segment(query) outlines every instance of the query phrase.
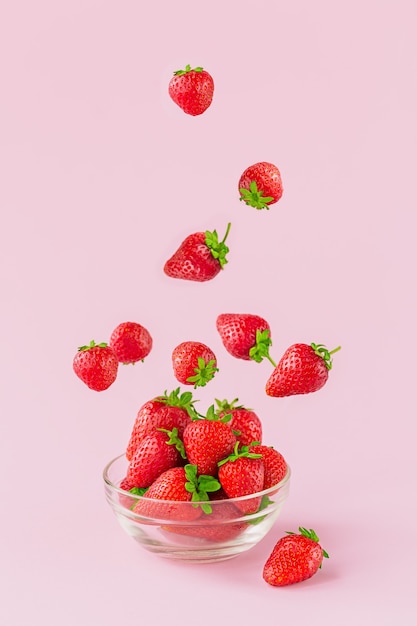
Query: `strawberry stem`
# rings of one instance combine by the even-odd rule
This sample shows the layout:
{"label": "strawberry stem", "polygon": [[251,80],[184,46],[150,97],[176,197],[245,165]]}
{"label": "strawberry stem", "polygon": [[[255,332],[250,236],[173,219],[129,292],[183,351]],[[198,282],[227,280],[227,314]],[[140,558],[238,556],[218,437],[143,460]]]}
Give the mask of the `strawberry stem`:
{"label": "strawberry stem", "polygon": [[209,249],[214,259],[217,259],[222,269],[227,262],[226,256],[229,251],[228,247],[225,243],[229,233],[231,225],[231,223],[228,223],[225,235],[222,241],[219,242],[218,238],[218,234],[216,230],[212,231],[205,231],[205,243]]}
{"label": "strawberry stem", "polygon": [[259,210],[264,209],[270,210],[268,204],[275,200],[273,197],[265,196],[263,195],[263,191],[258,189],[256,181],[251,181],[249,188],[250,189],[242,188],[239,189],[241,195],[240,200],[243,200],[246,204],[255,208]]}
{"label": "strawberry stem", "polygon": [[272,344],[272,341],[270,337],[270,330],[266,329],[262,331],[258,329],[256,331],[256,342],[254,346],[249,350],[249,357],[256,362],[261,362],[265,357],[271,362],[274,367],[276,367],[276,364],[272,358],[269,353],[269,348]]}
{"label": "strawberry stem", "polygon": [[340,350],[342,346],[339,346],[331,351],[328,351],[326,347],[322,344],[316,344],[312,343],[310,347],[314,350],[315,354],[323,359],[328,370],[331,370],[332,366],[332,357],[331,355]]}

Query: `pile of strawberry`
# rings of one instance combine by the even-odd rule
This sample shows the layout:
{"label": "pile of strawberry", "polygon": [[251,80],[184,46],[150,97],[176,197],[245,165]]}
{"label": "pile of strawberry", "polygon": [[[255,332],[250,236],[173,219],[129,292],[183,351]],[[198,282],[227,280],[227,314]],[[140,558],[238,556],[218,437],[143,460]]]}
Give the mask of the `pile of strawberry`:
{"label": "pile of strawberry", "polygon": [[[196,412],[192,393],[178,389],[147,401],[138,412],[126,453],[129,464],[126,476],[120,486],[124,492],[122,503],[144,517],[163,517],[165,501],[194,502],[196,507],[185,507],[194,520],[203,515],[230,515],[232,519],[239,515],[252,514],[269,504],[256,497],[226,506],[231,498],[253,494],[278,484],[287,473],[287,465],[280,452],[262,443],[262,425],[253,410],[225,401],[211,405],[204,416]],[[340,346],[331,351],[321,344],[296,343],[288,347],[276,363],[270,354],[272,339],[269,323],[257,314],[246,313],[223,313],[217,317],[216,326],[225,350],[235,358],[260,362],[266,357],[274,368],[265,385],[265,393],[276,398],[319,391],[327,381],[332,364],[332,355]],[[120,363],[131,364],[144,360],[151,352],[153,340],[148,330],[138,322],[123,322],[112,332],[109,343],[82,345],[73,359],[73,371],[91,390],[104,391],[116,381]],[[216,230],[207,230],[189,234],[165,263],[162,271],[170,278],[201,282],[212,280],[226,267],[229,249],[226,243],[231,226],[230,222],[221,241]],[[300,527],[298,535],[291,533],[279,540],[265,566],[263,577],[269,584],[279,586],[307,579],[315,573],[326,556],[314,531]],[[175,347],[171,355],[174,376],[182,385],[205,386],[219,371],[217,357],[211,348],[202,342],[187,340]],[[201,67],[184,69],[176,71],[169,84],[168,91],[171,98],[187,115],[201,116],[211,105],[214,93],[213,77]],[[283,189],[280,171],[276,165],[263,161],[248,166],[238,180],[239,200],[258,210],[268,209],[282,198]],[[177,525],[166,529],[189,534],[203,532],[199,527]],[[184,507],[176,508],[169,504],[170,519],[181,523]],[[228,525],[228,533],[241,533],[249,521]],[[201,536],[211,539],[227,539],[212,528]],[[209,503],[221,499],[225,505],[218,509]],[[147,496],[134,502],[129,493]]]}
{"label": "pile of strawberry", "polygon": [[[147,402],[139,409],[126,450],[126,456],[129,463],[126,475],[120,485],[121,489],[137,495],[146,495],[146,499],[136,501],[123,497],[123,504],[142,516],[162,518],[168,516],[171,521],[190,521],[203,516],[210,516],[209,530],[203,525],[188,527],[166,526],[167,530],[218,540],[228,538],[242,532],[250,521],[238,523],[224,527],[212,524],[255,513],[268,505],[269,499],[258,496],[213,508],[209,503],[213,500],[224,500],[258,493],[279,484],[287,474],[287,464],[282,454],[273,448],[262,444],[262,423],[254,410],[237,404],[238,398],[231,402],[216,400],[208,409],[206,415],[199,414],[194,407],[195,402],[191,392],[182,392],[178,388],[169,393],[165,393]],[[163,504],[167,500],[172,501],[197,503],[195,507],[177,507]]]}

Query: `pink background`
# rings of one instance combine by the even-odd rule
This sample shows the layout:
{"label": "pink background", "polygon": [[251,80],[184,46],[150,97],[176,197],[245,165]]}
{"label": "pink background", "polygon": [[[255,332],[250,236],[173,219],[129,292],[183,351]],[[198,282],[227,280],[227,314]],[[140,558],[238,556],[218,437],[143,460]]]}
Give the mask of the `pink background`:
{"label": "pink background", "polygon": [[[226,615],[245,625],[270,621],[291,624],[407,626],[416,623],[415,373],[416,83],[416,4],[410,0],[294,1],[139,2],[16,0],[0,8],[0,96],[1,318],[1,493],[0,622],[6,626],[152,624],[225,623]],[[193,566],[164,561],[140,549],[119,527],[104,498],[101,472],[107,461],[124,450],[138,408],[149,398],[176,387],[169,356],[175,344],[187,339],[206,341],[217,354],[221,372],[197,395],[202,409],[218,398],[238,399],[255,409],[264,422],[265,441],[281,450],[294,470],[290,497],[272,533],[250,552],[221,564]],[[325,389],[310,395],[274,400],[263,393],[272,365],[241,362],[225,353],[214,325],[220,312],[251,312],[267,317],[272,329],[274,359],[297,341],[342,345]],[[100,394],[88,390],[72,373],[72,360],[78,346],[91,340],[106,341],[115,326],[126,319],[143,323],[154,336],[154,349],[144,364],[122,369],[114,386]],[[262,566],[279,536],[300,525],[314,528],[331,557],[317,576],[305,583],[280,590],[262,581]],[[229,265],[216,279],[203,285],[176,281],[163,275],[162,264],[188,233],[215,228],[222,234],[231,220]],[[167,87],[173,71],[188,64],[204,66],[214,77],[216,89],[212,107],[198,119],[186,115],[168,98]],[[285,191],[282,200],[268,211],[258,212],[238,202],[237,180],[247,166],[264,159],[280,166]]]}

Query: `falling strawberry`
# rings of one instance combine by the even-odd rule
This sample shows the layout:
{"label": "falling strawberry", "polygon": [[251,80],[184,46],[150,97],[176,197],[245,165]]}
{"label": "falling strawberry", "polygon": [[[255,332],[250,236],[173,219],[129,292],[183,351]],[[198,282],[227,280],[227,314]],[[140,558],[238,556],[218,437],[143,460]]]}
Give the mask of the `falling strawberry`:
{"label": "falling strawberry", "polygon": [[132,487],[143,488],[149,487],[161,473],[180,464],[181,458],[185,458],[184,446],[178,436],[178,432],[177,428],[173,428],[171,432],[164,429],[159,429],[145,436],[137,448],[135,453],[129,464],[126,476],[127,483]]}
{"label": "falling strawberry", "polygon": [[332,366],[332,354],[339,350],[340,346],[329,352],[322,344],[310,344],[298,343],[291,346],[287,349],[266,383],[266,391],[267,395],[275,397],[281,397],[314,392],[322,388],[325,384],[328,378],[329,372]]}
{"label": "falling strawberry", "polygon": [[199,473],[217,476],[217,463],[222,459],[228,456],[233,450],[236,443],[236,437],[227,422],[231,420],[229,414],[221,418],[215,414],[214,405],[209,407],[206,416],[202,419],[196,419],[186,426],[183,435],[183,441],[187,457],[191,463],[197,465]]}
{"label": "falling strawberry", "polygon": [[258,315],[248,314],[241,314],[223,313],[218,316],[216,322],[216,326],[224,346],[229,353],[236,358],[247,360],[253,360],[260,363],[265,357],[275,366],[269,354],[269,348],[272,344],[270,327],[267,321]]}
{"label": "falling strawberry", "polygon": [[76,375],[91,389],[97,391],[102,391],[107,389],[116,379],[118,371],[118,360],[113,350],[105,343],[96,344],[93,340],[88,346],[81,346],[78,351],[73,360],[73,369]]}
{"label": "falling strawberry", "polygon": [[280,172],[276,166],[267,162],[259,162],[247,168],[240,177],[239,184],[240,200],[244,201],[247,205],[260,209],[269,209],[269,205],[276,203],[282,196],[283,190]]}
{"label": "falling strawberry", "polygon": [[202,282],[213,279],[224,267],[227,262],[226,256],[229,250],[225,243],[230,230],[231,224],[229,223],[223,240],[219,242],[218,235],[216,230],[212,231],[199,232],[189,235],[181,244],[175,253],[165,262],[164,269],[165,274],[173,278]]}
{"label": "falling strawberry", "polygon": [[175,376],[179,382],[189,385],[194,385],[194,388],[201,386],[205,386],[214,376],[218,370],[216,357],[212,350],[206,345],[200,342],[190,341],[185,341],[174,348],[172,355],[172,362]]}
{"label": "falling strawberry", "polygon": [[217,407],[217,414],[221,417],[226,414],[232,415],[228,425],[232,429],[241,445],[249,445],[255,441],[262,443],[262,424],[260,419],[254,411],[241,405],[237,405],[238,397],[229,403],[226,399],[222,401],[216,399]]}
{"label": "falling strawberry", "polygon": [[322,566],[323,557],[328,558],[327,552],[320,546],[318,537],[314,530],[299,527],[299,534],[289,532],[277,542],[264,566],[263,573],[263,577],[266,582],[273,586],[283,586],[301,582],[313,576]]}
{"label": "falling strawberry", "polygon": [[[264,467],[261,454],[253,452],[250,446],[239,446],[239,442],[236,442],[233,453],[226,458],[222,459],[218,464],[218,476],[221,486],[229,498],[234,498],[257,493],[263,490],[264,478]],[[261,503],[262,496],[242,500],[234,504],[245,514],[249,514],[257,511]]]}
{"label": "falling strawberry", "polygon": [[168,89],[170,97],[185,113],[194,116],[200,115],[205,112],[212,102],[214,91],[214,82],[212,76],[200,66],[193,69],[188,64],[184,70],[178,70],[174,72],[174,76],[170,80]]}
{"label": "falling strawberry", "polygon": [[261,454],[264,467],[264,480],[263,489],[268,489],[280,483],[287,474],[288,468],[286,461],[282,454],[271,446],[261,445],[256,444],[251,447],[251,451],[257,454]]}
{"label": "falling strawberry", "polygon": [[123,322],[115,328],[111,335],[109,344],[115,353],[120,363],[131,364],[139,361],[143,361],[145,357],[149,354],[152,348],[152,338],[148,330],[140,324],[133,322]]}
{"label": "falling strawberry", "polygon": [[158,428],[163,428],[170,430],[176,427],[178,431],[179,438],[182,438],[185,427],[191,422],[191,417],[199,417],[194,407],[194,400],[191,392],[180,393],[180,387],[167,394],[167,392],[153,399],[148,401],[140,407],[136,417],[126,451],[126,458],[130,461],[133,457],[138,446],[145,436],[153,432]]}

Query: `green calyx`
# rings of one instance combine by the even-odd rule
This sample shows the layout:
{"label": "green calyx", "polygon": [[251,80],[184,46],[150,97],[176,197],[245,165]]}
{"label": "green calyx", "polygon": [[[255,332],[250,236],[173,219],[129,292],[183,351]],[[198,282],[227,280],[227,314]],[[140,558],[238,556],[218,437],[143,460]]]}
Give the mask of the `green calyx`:
{"label": "green calyx", "polygon": [[249,189],[243,188],[239,189],[241,195],[240,200],[245,202],[246,204],[255,208],[259,210],[264,209],[269,209],[268,204],[272,202],[275,198],[268,196],[264,196],[262,190],[258,190],[256,181],[251,181]]}
{"label": "green calyx", "polygon": [[[319,543],[319,538],[316,533],[313,529],[309,529],[309,530],[303,527],[299,527],[298,530],[300,535],[301,535],[308,538],[317,543]],[[329,555],[322,547],[323,557],[328,558],[329,558]],[[287,534],[292,535],[297,534],[295,533],[290,531],[286,531]]]}
{"label": "green calyx", "polygon": [[197,507],[200,506],[204,513],[208,514],[212,513],[212,506],[208,503],[209,499],[209,493],[218,491],[221,487],[220,482],[212,476],[201,474],[203,475],[198,475],[197,470],[197,465],[188,464],[184,466],[187,481],[185,484],[185,489],[192,494],[191,502]]}
{"label": "green calyx", "polygon": [[167,434],[168,438],[166,442],[167,445],[173,445],[180,454],[183,459],[187,459],[184,445],[182,441],[178,435],[178,428],[174,427],[171,431],[167,429],[161,428],[156,429]]}
{"label": "green calyx", "polygon": [[103,347],[101,348],[107,347],[108,344],[104,342],[97,344],[96,344],[94,340],[92,340],[89,345],[85,345],[78,348],[78,351],[85,351],[95,347]]}
{"label": "green calyx", "polygon": [[233,410],[244,409],[249,411],[252,410],[247,408],[242,405],[237,405],[238,399],[239,398],[236,398],[230,402],[227,399],[223,400],[215,399],[218,408],[217,409],[217,413],[219,414]]}
{"label": "green calyx", "polygon": [[218,467],[220,467],[229,461],[233,462],[240,458],[246,458],[255,459],[262,458],[262,454],[256,453],[250,451],[250,446],[256,445],[260,445],[260,442],[252,442],[249,446],[243,445],[239,450],[240,443],[238,440],[235,445],[233,453],[227,457],[218,462]]}
{"label": "green calyx", "polygon": [[269,349],[272,344],[272,341],[270,335],[270,330],[266,329],[262,331],[257,328],[256,333],[255,345],[249,350],[249,357],[256,362],[260,363],[264,358],[268,359],[275,368],[276,364],[269,354]]}
{"label": "green calyx", "polygon": [[192,65],[187,64],[185,68],[185,70],[178,70],[174,72],[175,77],[176,76],[180,76],[183,75],[192,71],[196,72],[200,72],[199,73],[203,71],[203,67],[197,67],[192,69],[191,66]]}
{"label": "green calyx", "polygon": [[192,393],[188,391],[181,393],[179,387],[174,390],[168,394],[166,390],[163,396],[159,396],[157,400],[170,406],[182,408],[186,410],[189,416],[193,419],[197,418],[199,415],[194,407],[194,402],[197,402],[193,398]]}
{"label": "green calyx", "polygon": [[311,343],[311,348],[314,350],[315,354],[323,359],[328,370],[331,370],[332,366],[332,355],[341,349],[341,345],[329,352],[324,345]]}
{"label": "green calyx", "polygon": [[187,382],[194,383],[194,388],[205,386],[209,381],[213,379],[215,373],[219,371],[216,366],[216,362],[214,359],[209,361],[206,363],[202,357],[198,357],[198,366],[193,370],[197,373],[193,376],[187,378]]}
{"label": "green calyx", "polygon": [[199,416],[203,419],[210,421],[218,421],[223,423],[227,423],[232,419],[232,415],[229,413],[227,413],[221,416],[218,412],[216,412],[214,404],[209,407],[205,416]]}
{"label": "green calyx", "polygon": [[229,233],[231,225],[231,223],[228,223],[225,235],[222,241],[219,242],[218,235],[216,230],[212,231],[205,231],[205,243],[210,250],[212,255],[214,259],[218,260],[222,269],[227,262],[226,256],[229,251],[228,247],[225,243]]}
{"label": "green calyx", "polygon": [[134,487],[130,489],[129,492],[130,493],[134,495],[143,496],[149,488],[149,487],[144,488]]}

